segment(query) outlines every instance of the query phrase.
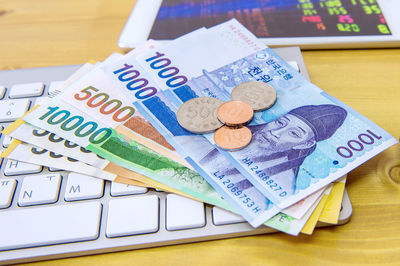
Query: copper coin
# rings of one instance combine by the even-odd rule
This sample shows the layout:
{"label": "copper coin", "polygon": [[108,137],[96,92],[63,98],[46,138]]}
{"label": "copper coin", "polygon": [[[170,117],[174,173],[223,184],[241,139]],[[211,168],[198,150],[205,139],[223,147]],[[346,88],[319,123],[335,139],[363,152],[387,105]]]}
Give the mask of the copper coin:
{"label": "copper coin", "polygon": [[273,106],[276,101],[277,97],[276,91],[273,87],[266,83],[259,81],[250,81],[248,82],[244,82],[238,85],[232,90],[231,95],[231,100],[237,100],[246,102],[251,105],[254,111],[262,111],[267,109]]}
{"label": "copper coin", "polygon": [[242,126],[237,128],[233,127],[223,126],[216,131],[214,135],[214,140],[216,145],[224,150],[228,150],[232,151],[241,149],[247,146],[250,142],[252,138],[252,133],[248,127]]}
{"label": "copper coin", "polygon": [[217,118],[216,109],[224,102],[216,98],[210,97],[198,97],[190,100],[182,104],[177,111],[177,118],[178,122],[182,127],[191,132],[200,134],[205,133],[211,132],[217,129],[223,125]]}
{"label": "copper coin", "polygon": [[253,108],[247,103],[242,101],[230,101],[222,104],[221,105],[217,110],[217,115],[219,120],[223,123],[229,126],[233,126],[242,125],[248,123],[252,118],[254,114]]}

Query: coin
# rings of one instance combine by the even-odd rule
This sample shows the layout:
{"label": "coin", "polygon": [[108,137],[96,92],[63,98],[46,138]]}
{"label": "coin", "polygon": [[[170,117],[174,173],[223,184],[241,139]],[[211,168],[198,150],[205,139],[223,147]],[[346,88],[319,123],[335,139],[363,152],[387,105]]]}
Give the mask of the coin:
{"label": "coin", "polygon": [[236,127],[223,126],[217,130],[214,135],[214,140],[216,145],[221,148],[225,150],[230,150],[232,151],[241,149],[247,146],[250,142],[252,138],[252,133],[249,128],[244,126]]}
{"label": "coin", "polygon": [[231,95],[231,100],[237,100],[246,102],[251,105],[254,111],[262,111],[267,109],[274,105],[276,101],[277,97],[276,92],[274,88],[268,84],[260,81],[247,81],[249,82],[244,82],[238,85],[232,90]]}
{"label": "coin", "polygon": [[248,103],[241,101],[230,101],[222,104],[221,104],[217,110],[217,116],[220,121],[225,124],[229,126],[233,126],[242,125],[248,123],[252,118],[254,113],[253,109]]}
{"label": "coin", "polygon": [[216,109],[224,102],[216,98],[210,97],[198,97],[190,100],[182,104],[179,108],[177,112],[177,118],[178,122],[182,127],[191,132],[200,134],[205,133],[211,132],[217,129],[223,125],[217,118]]}

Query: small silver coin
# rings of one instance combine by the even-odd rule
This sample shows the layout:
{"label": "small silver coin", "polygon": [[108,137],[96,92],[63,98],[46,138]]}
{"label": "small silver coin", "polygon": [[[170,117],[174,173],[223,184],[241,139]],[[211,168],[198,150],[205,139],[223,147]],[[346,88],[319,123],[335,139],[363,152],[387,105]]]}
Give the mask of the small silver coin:
{"label": "small silver coin", "polygon": [[266,83],[259,81],[247,81],[249,82],[244,82],[238,85],[232,90],[231,95],[232,100],[242,101],[248,103],[252,107],[254,111],[262,111],[267,109],[273,106],[276,101],[277,97],[276,91],[273,87]]}
{"label": "small silver coin", "polygon": [[223,101],[212,97],[197,97],[199,98],[194,98],[182,104],[179,108],[177,112],[177,119],[180,125],[187,130],[191,132],[200,134],[204,133],[208,133],[220,128],[223,124],[218,120],[216,111]]}

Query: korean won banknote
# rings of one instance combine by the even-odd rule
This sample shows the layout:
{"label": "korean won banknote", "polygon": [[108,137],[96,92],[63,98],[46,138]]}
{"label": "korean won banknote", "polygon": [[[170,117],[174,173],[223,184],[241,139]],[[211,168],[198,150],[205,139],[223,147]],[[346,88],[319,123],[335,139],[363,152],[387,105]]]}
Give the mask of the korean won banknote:
{"label": "korean won banknote", "polygon": [[[286,208],[324,186],[339,178],[364,162],[397,142],[392,136],[369,120],[309,82],[280,58],[271,49],[267,48],[263,50],[212,71],[203,70],[203,75],[193,79],[183,88],[171,90],[174,97],[182,103],[194,97],[205,96],[216,97],[224,101],[229,101],[231,92],[235,86],[247,81],[261,81],[269,84],[277,90],[278,99],[273,107],[256,115],[256,119],[248,126],[252,132],[253,138],[250,144],[243,149],[235,152],[221,151],[243,175],[265,195],[281,208]],[[257,97],[257,90],[248,95],[250,102],[253,97]],[[207,139],[214,144],[212,136],[208,135]]]}

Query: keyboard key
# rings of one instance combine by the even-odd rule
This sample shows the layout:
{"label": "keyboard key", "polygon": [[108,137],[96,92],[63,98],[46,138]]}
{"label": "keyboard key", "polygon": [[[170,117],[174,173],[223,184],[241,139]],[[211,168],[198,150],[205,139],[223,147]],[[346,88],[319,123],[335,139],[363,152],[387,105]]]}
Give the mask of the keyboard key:
{"label": "keyboard key", "polygon": [[71,204],[36,208],[27,208],[16,210],[12,210],[5,212],[0,212],[0,250],[4,250],[39,246],[46,245],[66,243],[89,240],[93,240],[98,237],[101,217],[101,204],[98,202],[86,202],[84,203]]}
{"label": "keyboard key", "polygon": [[47,175],[33,176],[28,176],[24,178],[19,196],[18,203],[19,206],[28,206],[33,205],[53,203],[58,200],[59,191],[61,182],[61,176],[58,174],[45,174]]}
{"label": "keyboard key", "polygon": [[119,198],[110,200],[107,220],[106,233],[106,237],[116,237],[148,233],[153,233],[158,231],[159,217],[159,200],[157,196],[153,195],[149,195],[147,196],[140,196]]}
{"label": "keyboard key", "polygon": [[1,102],[0,115],[0,122],[9,122],[14,121],[23,115],[28,109],[30,104],[30,100],[28,99],[18,99],[14,100],[5,100]]}
{"label": "keyboard key", "polygon": [[111,196],[122,196],[126,195],[143,194],[147,192],[148,190],[147,188],[141,187],[125,184],[118,183],[116,182],[112,182],[111,185]]}
{"label": "keyboard key", "polygon": [[75,173],[69,173],[68,177],[65,194],[65,200],[68,201],[91,199],[99,198],[103,196],[104,186],[104,180],[97,178],[81,174]]}
{"label": "keyboard key", "polygon": [[10,145],[13,139],[13,138],[10,137],[5,135],[3,141],[3,147],[6,148]]}
{"label": "keyboard key", "polygon": [[4,86],[0,86],[0,99],[2,99],[5,93],[6,89]]}
{"label": "keyboard key", "polygon": [[9,159],[6,164],[6,165],[4,169],[4,174],[8,176],[14,175],[31,174],[37,173],[41,172],[43,166],[23,162]]}
{"label": "keyboard key", "polygon": [[51,94],[61,86],[64,82],[65,81],[54,81],[50,83],[48,91],[48,94]]}
{"label": "keyboard key", "polygon": [[221,208],[215,207],[213,207],[213,212],[212,210],[213,218],[213,223],[216,225],[222,225],[238,223],[245,222],[245,219],[239,215],[236,214]]}
{"label": "keyboard key", "polygon": [[9,94],[9,98],[23,98],[30,97],[39,96],[43,94],[44,87],[43,83],[36,82],[36,83],[17,84],[12,86],[10,89]]}
{"label": "keyboard key", "polygon": [[14,193],[17,182],[13,179],[1,179],[0,182],[0,209],[7,208],[10,206]]}
{"label": "keyboard key", "polygon": [[204,203],[200,202],[187,198],[174,194],[168,194],[166,200],[166,226],[167,230],[179,230],[195,228],[203,227],[205,224],[205,216]]}

